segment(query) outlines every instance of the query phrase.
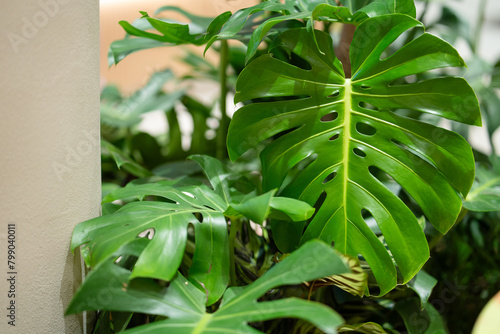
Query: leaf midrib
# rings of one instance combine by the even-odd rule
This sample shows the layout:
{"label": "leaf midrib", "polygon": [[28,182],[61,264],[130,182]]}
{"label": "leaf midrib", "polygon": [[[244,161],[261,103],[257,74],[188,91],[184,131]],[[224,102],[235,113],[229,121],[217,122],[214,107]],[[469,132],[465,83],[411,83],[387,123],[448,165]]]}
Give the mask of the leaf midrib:
{"label": "leaf midrib", "polygon": [[351,79],[345,79],[344,106],[344,121],[342,125],[344,129],[343,142],[343,167],[344,169],[342,206],[344,211],[344,249],[340,251],[346,254],[347,250],[347,206],[346,208],[347,200],[347,189],[349,178],[349,167],[348,169],[349,161],[349,154],[351,135],[351,129],[350,125],[351,121],[352,99],[351,93],[352,93]]}

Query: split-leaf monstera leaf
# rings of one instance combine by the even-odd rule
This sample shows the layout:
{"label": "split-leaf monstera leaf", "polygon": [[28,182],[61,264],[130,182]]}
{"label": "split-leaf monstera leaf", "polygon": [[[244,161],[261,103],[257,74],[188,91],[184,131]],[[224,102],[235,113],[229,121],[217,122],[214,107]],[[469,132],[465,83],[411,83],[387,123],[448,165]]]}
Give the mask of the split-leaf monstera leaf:
{"label": "split-leaf monstera leaf", "polygon": [[[419,270],[429,257],[428,243],[413,211],[380,180],[391,178],[418,204],[423,214],[440,232],[445,233],[452,227],[461,209],[463,197],[467,195],[474,179],[474,163],[472,151],[465,139],[455,133],[418,120],[402,116],[396,109],[407,109],[435,115],[466,124],[480,125],[480,112],[474,92],[465,80],[459,77],[444,77],[407,84],[396,84],[395,80],[437,68],[466,66],[453,46],[435,36],[424,33],[389,56],[384,52],[403,32],[423,25],[404,13],[369,18],[357,27],[350,49],[352,78],[345,78],[341,63],[335,56],[330,35],[315,30],[316,43],[307,29],[289,30],[279,35],[270,47],[270,54],[263,55],[249,64],[238,79],[235,101],[245,103],[234,115],[228,135],[228,149],[232,161],[264,140],[272,138],[261,154],[265,189],[280,188],[280,195],[292,197],[321,206],[309,224],[276,222],[272,226],[276,243],[282,251],[288,252],[310,239],[319,238],[334,245],[335,249],[351,256],[362,256],[370,266],[383,294],[392,289],[398,282],[398,270],[404,283],[409,281]],[[290,55],[290,63],[273,57],[271,50],[279,48]],[[373,232],[366,220],[375,218],[384,240]]]}

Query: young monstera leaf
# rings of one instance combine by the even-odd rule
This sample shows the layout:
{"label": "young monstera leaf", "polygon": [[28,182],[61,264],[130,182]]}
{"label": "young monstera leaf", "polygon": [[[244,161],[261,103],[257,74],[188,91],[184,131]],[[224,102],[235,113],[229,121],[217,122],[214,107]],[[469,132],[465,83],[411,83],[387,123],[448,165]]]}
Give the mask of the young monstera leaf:
{"label": "young monstera leaf", "polygon": [[[477,99],[466,81],[458,77],[446,77],[408,84],[396,84],[395,80],[436,68],[466,65],[452,46],[435,36],[425,33],[407,44],[390,56],[385,56],[384,51],[405,31],[423,25],[409,16],[397,13],[369,18],[357,28],[350,50],[353,78],[345,78],[341,64],[335,56],[330,36],[320,31],[315,32],[319,50],[306,29],[290,30],[278,36],[270,48],[280,48],[290,55],[289,63],[275,58],[271,54],[263,55],[249,64],[238,79],[235,100],[246,104],[235,113],[228,135],[228,150],[232,160],[264,140],[274,138],[261,153],[265,190],[280,187],[281,195],[300,199],[312,205],[318,202],[319,210],[306,227],[290,229],[288,224],[272,224],[274,240],[284,253],[295,248],[299,239],[301,244],[316,237],[333,244],[338,251],[353,256],[362,255],[370,265],[383,295],[397,284],[397,266],[404,282],[409,282],[430,256],[425,236],[414,214],[403,201],[379,180],[389,177],[394,180],[416,201],[427,218],[440,232],[445,233],[451,228],[461,209],[462,201],[471,187],[474,176],[474,162],[471,149],[466,141],[456,133],[400,115],[394,109],[408,109],[436,115],[467,124],[480,125],[480,116]],[[364,220],[375,219],[387,245],[388,250]]]}
{"label": "young monstera leaf", "polygon": [[[337,333],[337,328],[343,324],[343,319],[332,309],[322,304],[297,298],[289,298],[267,301],[257,301],[268,291],[283,285],[295,285],[322,277],[350,273],[349,269],[340,256],[329,246],[318,240],[314,240],[307,243],[272,268],[249,286],[229,288],[225,293],[218,310],[207,314],[205,304],[206,295],[178,273],[167,288],[158,285],[151,280],[129,281],[130,271],[120,266],[118,255],[123,253],[138,256],[146,246],[147,240],[135,239],[98,266],[89,275],[68,308],[67,314],[81,312],[85,310],[106,310],[136,312],[165,316],[167,319],[131,329],[123,333],[135,333],[218,334],[222,333],[245,334],[263,333],[247,325],[251,322],[258,322],[279,318],[298,318],[309,322],[328,334]],[[107,298],[94,298],[97,294]]]}

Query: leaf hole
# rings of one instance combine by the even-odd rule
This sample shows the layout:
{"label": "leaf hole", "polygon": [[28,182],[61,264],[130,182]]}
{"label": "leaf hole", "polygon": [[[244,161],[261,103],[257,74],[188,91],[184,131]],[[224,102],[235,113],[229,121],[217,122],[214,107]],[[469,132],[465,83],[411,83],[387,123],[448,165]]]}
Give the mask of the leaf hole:
{"label": "leaf hole", "polygon": [[290,129],[285,130],[278,133],[273,136],[273,139],[276,140],[281,137],[286,135],[300,128],[302,126],[298,126]]}
{"label": "leaf hole", "polygon": [[371,86],[366,85],[362,84],[360,87],[361,89],[368,90],[372,88]]}
{"label": "leaf hole", "polygon": [[382,233],[375,219],[370,211],[366,209],[362,209],[361,211],[361,215],[363,219],[372,232],[376,235],[381,235]]}
{"label": "leaf hole", "polygon": [[327,114],[320,118],[321,122],[330,122],[336,120],[338,117],[338,113],[336,112],[332,112]]}
{"label": "leaf hole", "polygon": [[394,139],[391,139],[391,142],[402,149],[407,150],[408,148],[409,147],[405,144],[398,141]]}
{"label": "leaf hole", "polygon": [[356,125],[356,129],[358,132],[358,133],[369,136],[373,136],[377,131],[374,127],[366,123],[362,122],[358,122]]}
{"label": "leaf hole", "polygon": [[201,223],[203,223],[203,218],[202,214],[198,213],[199,212],[194,212],[193,214],[197,220]]}
{"label": "leaf hole", "polygon": [[337,173],[338,172],[333,172],[331,173],[324,179],[323,184],[325,184],[332,180],[336,177]]}
{"label": "leaf hole", "polygon": [[379,168],[375,166],[370,166],[368,169],[371,175],[380,182],[390,191],[394,194],[397,195],[399,194],[402,188],[400,184],[395,181],[391,176],[384,171]]}
{"label": "leaf hole", "polygon": [[361,101],[358,105],[359,105],[359,107],[370,110],[373,110],[378,111],[379,109],[375,106],[371,104]]}
{"label": "leaf hole", "polygon": [[340,91],[338,90],[335,91],[331,94],[328,96],[326,97],[329,98],[335,98],[339,96],[340,95]]}
{"label": "leaf hole", "polygon": [[203,206],[213,211],[217,211],[215,209],[207,205],[205,205]]}
{"label": "leaf hole", "polygon": [[312,97],[309,95],[291,95],[289,96],[282,96],[255,98],[254,98],[250,100],[243,101],[243,104],[246,105],[254,103],[265,103],[274,102],[287,101],[291,101],[305,99]]}
{"label": "leaf hole", "polygon": [[194,195],[188,192],[182,191],[182,193],[192,198],[196,198]]}
{"label": "leaf hole", "polygon": [[331,137],[330,137],[329,141],[333,141],[339,138],[340,136],[340,134],[338,133],[336,134]]}
{"label": "leaf hole", "polygon": [[304,70],[308,71],[312,70],[312,67],[310,63],[303,58],[297,54],[293,52],[291,52],[288,60],[290,64]]}
{"label": "leaf hole", "polygon": [[326,199],[327,195],[328,194],[324,191],[323,191],[318,198],[313,207],[315,208],[315,211],[313,215],[310,219],[310,221],[314,220],[314,219],[316,215],[319,211],[321,207],[324,203]]}
{"label": "leaf hole", "polygon": [[366,153],[360,149],[358,148],[354,148],[353,151],[353,153],[360,157],[366,157]]}
{"label": "leaf hole", "polygon": [[150,241],[153,237],[155,232],[154,228],[149,228],[141,232],[136,236],[139,238],[148,238]]}

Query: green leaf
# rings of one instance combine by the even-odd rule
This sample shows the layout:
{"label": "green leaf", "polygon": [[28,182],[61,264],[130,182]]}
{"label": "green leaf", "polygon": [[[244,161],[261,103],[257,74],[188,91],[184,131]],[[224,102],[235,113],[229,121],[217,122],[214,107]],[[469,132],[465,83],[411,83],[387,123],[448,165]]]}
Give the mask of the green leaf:
{"label": "green leaf", "polygon": [[[235,113],[228,135],[228,150],[232,161],[262,141],[280,135],[261,152],[264,191],[280,187],[280,196],[296,198],[314,205],[324,192],[326,198],[302,236],[302,242],[318,237],[328,243],[334,242],[337,250],[355,257],[360,254],[367,260],[384,295],[397,284],[396,270],[389,252],[365,221],[372,216],[376,221],[402,275],[403,283],[407,282],[418,272],[429,256],[427,241],[416,217],[407,206],[378,179],[386,174],[393,179],[417,202],[429,221],[444,234],[453,226],[462,206],[461,196],[466,196],[473,182],[474,164],[471,148],[461,136],[438,127],[398,115],[394,109],[409,109],[437,115],[468,124],[481,124],[477,99],[464,78],[448,77],[403,85],[391,84],[398,78],[442,67],[465,65],[455,49],[439,38],[425,33],[407,44],[388,58],[382,59],[382,53],[401,33],[422,24],[406,15],[394,14],[369,18],[357,28],[350,51],[353,77],[346,80],[340,63],[334,54],[330,36],[320,31],[315,32],[321,53],[305,29],[290,30],[278,36],[269,49],[281,48],[294,59],[301,58],[308,66],[299,67],[265,54],[250,63],[238,78],[235,101],[247,103]],[[300,238],[302,228],[296,228],[283,238],[294,240]],[[309,162],[293,176],[289,172],[306,158]],[[281,101],[267,102],[262,100],[279,97]],[[373,31],[379,32],[374,38]]]}
{"label": "green leaf", "polygon": [[401,301],[397,302],[394,308],[400,315],[405,323],[408,334],[447,334],[443,321],[439,312],[429,303],[425,303],[422,310],[420,307],[420,301],[416,298],[408,298]]}
{"label": "green leaf", "polygon": [[105,140],[101,140],[101,147],[109,152],[112,157],[117,165],[118,169],[123,169],[128,172],[135,176],[140,177],[148,177],[153,175],[152,173],[134,161],[127,155],[118,148]]}
{"label": "green leaf", "polygon": [[[114,258],[109,259],[94,270],[88,277],[68,309],[67,313],[75,313],[86,309],[125,310],[167,316],[169,319],[134,328],[124,333],[164,333],[170,330],[180,334],[185,333],[262,333],[250,327],[248,323],[280,318],[299,318],[310,322],[326,333],[336,333],[336,328],[344,323],[342,318],[330,308],[322,304],[295,298],[258,302],[258,299],[271,289],[284,285],[294,285],[321,277],[347,273],[349,270],[342,260],[331,247],[317,240],[307,243],[268,271],[264,275],[248,286],[231,288],[226,291],[219,309],[213,313],[205,313],[204,295],[178,273],[168,288],[133,286],[134,281],[127,285],[126,270],[113,263]],[[107,291],[110,297],[108,303],[90,298],[101,291]],[[109,285],[102,290],[102,281],[97,280],[107,274]]]}
{"label": "green leaf", "polygon": [[[227,205],[221,198],[206,186],[190,186],[174,188],[170,185],[170,181],[159,182],[140,185],[130,185],[108,194],[104,199],[104,203],[116,200],[136,197],[141,199],[147,196],[156,196],[165,198],[171,202],[155,202],[149,201],[128,203],[114,214],[88,220],[77,225],[73,234],[72,249],[84,244],[89,247],[91,256],[86,258],[87,264],[93,267],[110,257],[116,250],[140,236],[150,238],[151,242],[140,255],[130,277],[148,277],[169,281],[174,277],[181,262],[186,244],[188,224],[194,224],[196,244],[193,259],[193,263],[190,269],[190,278],[202,283],[207,292],[209,305],[218,300],[226,288],[229,277],[229,257],[227,227],[223,213]],[[202,223],[198,221],[194,213],[202,214]]]}
{"label": "green leaf", "polygon": [[[217,18],[210,20],[207,18],[196,16],[190,14],[186,16],[193,20],[190,24],[186,24],[160,19],[150,17],[147,13],[141,11],[142,17],[132,24],[123,20],[119,22],[128,35],[125,39],[113,42],[110,47],[108,54],[108,61],[109,65],[116,64],[130,54],[140,50],[163,46],[171,46],[187,44],[198,45],[202,45],[208,42],[213,36],[219,32],[223,25],[230,16],[229,12],[221,14]],[[185,15],[188,13],[178,8],[168,6],[160,8],[159,12],[168,9],[177,11]],[[158,34],[146,30],[154,29]]]}
{"label": "green leaf", "polygon": [[483,212],[492,211],[500,211],[500,158],[496,157],[490,158],[492,164],[492,168],[482,165],[477,166],[475,180],[471,190],[463,204],[465,208],[471,211]]}
{"label": "green leaf", "polygon": [[419,295],[422,308],[423,309],[429,298],[431,294],[433,289],[437,283],[437,280],[423,270],[421,270],[408,284],[410,288],[416,292]]}
{"label": "green leaf", "polygon": [[205,155],[193,155],[189,157],[189,159],[195,161],[201,166],[214,190],[227,204],[231,201],[231,196],[228,183],[228,179],[230,175],[229,171],[226,168],[219,160],[209,156]]}

